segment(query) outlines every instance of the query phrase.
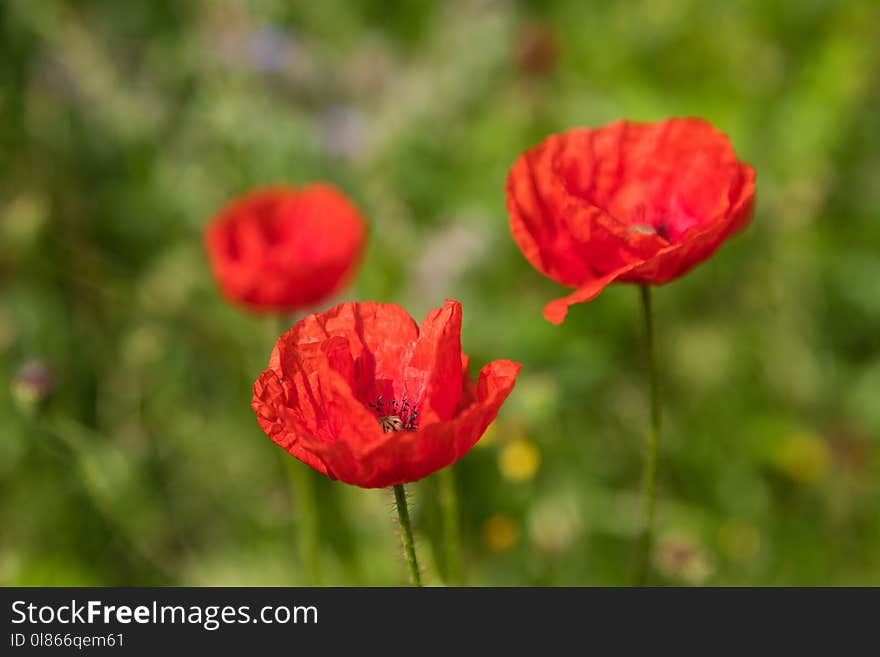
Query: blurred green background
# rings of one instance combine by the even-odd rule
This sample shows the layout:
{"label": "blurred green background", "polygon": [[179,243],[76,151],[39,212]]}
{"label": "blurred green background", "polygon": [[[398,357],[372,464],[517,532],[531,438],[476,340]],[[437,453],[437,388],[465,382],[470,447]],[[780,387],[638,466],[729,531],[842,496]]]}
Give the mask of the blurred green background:
{"label": "blurred green background", "polygon": [[[289,488],[281,453],[258,428],[250,404],[250,385],[266,364],[278,325],[224,304],[211,278],[201,243],[201,229],[220,204],[255,185],[328,179],[352,195],[370,222],[371,238],[361,275],[341,299],[397,301],[418,318],[450,296],[464,302],[463,344],[477,367],[497,357],[524,363],[519,383],[483,442],[456,465],[468,583],[487,585],[626,584],[633,564],[642,446],[647,417],[637,288],[614,285],[555,328],[541,317],[542,306],[565,291],[530,268],[509,236],[502,185],[516,155],[551,132],[612,121],[698,114],[723,129],[758,174],[758,205],[754,224],[693,273],[655,292],[666,425],[653,582],[718,585],[880,585],[880,22],[878,3],[811,0],[557,2],[482,0],[175,2],[0,1],[0,371],[0,583],[8,585],[192,585],[403,584],[406,580],[389,492],[361,490],[315,476],[324,541],[321,572],[310,578],[300,566],[297,536],[298,501]],[[443,583],[447,569],[439,543],[437,483],[430,478],[410,487],[426,582]]]}

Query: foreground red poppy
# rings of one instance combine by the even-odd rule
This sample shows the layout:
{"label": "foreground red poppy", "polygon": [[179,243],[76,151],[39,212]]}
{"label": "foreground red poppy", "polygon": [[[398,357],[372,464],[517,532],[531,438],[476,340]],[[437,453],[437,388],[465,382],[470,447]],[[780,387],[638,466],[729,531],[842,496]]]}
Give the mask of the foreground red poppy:
{"label": "foreground red poppy", "polygon": [[366,488],[383,487],[415,481],[457,461],[479,440],[513,387],[521,365],[507,360],[492,361],[481,370],[476,385],[469,376],[467,358],[460,349],[461,304],[447,299],[444,307],[429,312],[420,327],[399,305],[373,303],[344,303],[322,313],[309,315],[278,339],[268,366],[255,383],[252,406],[265,433],[289,453],[330,478]]}
{"label": "foreground red poppy", "polygon": [[262,312],[287,312],[311,307],[325,300],[345,285],[358,264],[366,233],[365,223],[352,203],[337,188],[324,184],[314,184],[298,189],[282,186],[256,190],[233,201],[218,213],[206,229],[205,242],[214,274],[225,296],[233,301]]}
{"label": "foreground red poppy", "polygon": [[618,121],[599,129],[576,129],[550,137],[518,158],[507,179],[507,204],[512,235],[527,258],[542,273],[564,285],[578,288],[570,295],[546,305],[543,315],[553,323],[562,323],[570,305],[591,300],[613,281],[658,285],[678,278],[711,256],[724,240],[747,224],[753,213],[755,173],[751,166],[740,162],[727,137],[704,120],[692,118],[649,123]]}

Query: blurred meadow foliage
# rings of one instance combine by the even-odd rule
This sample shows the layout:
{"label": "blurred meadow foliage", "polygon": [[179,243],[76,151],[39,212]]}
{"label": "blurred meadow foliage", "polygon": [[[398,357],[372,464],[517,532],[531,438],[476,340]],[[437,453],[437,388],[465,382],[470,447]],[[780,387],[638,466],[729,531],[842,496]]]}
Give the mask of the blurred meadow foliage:
{"label": "blurred meadow foliage", "polygon": [[[625,118],[702,115],[730,135],[739,155],[759,172],[755,222],[692,274],[655,292],[666,425],[654,563],[657,583],[708,585],[880,585],[880,31],[880,6],[872,0],[599,1],[407,0],[1,1],[0,6],[0,370],[6,383],[0,404],[0,579],[4,585],[294,585],[308,583],[296,549],[297,500],[288,486],[282,452],[260,431],[250,408],[251,385],[268,360],[278,322],[246,313],[223,302],[210,276],[201,241],[201,228],[222,203],[255,185],[328,179],[354,197],[370,223],[370,241],[361,274],[341,299],[394,301],[418,318],[450,296],[464,304],[463,345],[475,365],[506,357],[525,364],[517,387],[480,445],[456,465],[468,583],[485,585],[627,584],[638,523],[638,487],[647,410],[637,289],[617,284],[555,328],[541,317],[541,307],[564,291],[529,267],[508,233],[503,191],[506,173],[518,154],[553,131]],[[315,476],[323,537],[321,584],[388,585],[407,581],[387,491],[359,490]],[[426,582],[446,581],[434,480],[410,486]]]}

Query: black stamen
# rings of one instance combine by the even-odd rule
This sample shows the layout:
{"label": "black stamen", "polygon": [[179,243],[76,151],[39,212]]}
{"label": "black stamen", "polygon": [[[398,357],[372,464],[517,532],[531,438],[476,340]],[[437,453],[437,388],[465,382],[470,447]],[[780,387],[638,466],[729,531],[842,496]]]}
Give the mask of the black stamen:
{"label": "black stamen", "polygon": [[[404,430],[408,431],[417,430],[419,414],[416,404],[412,403],[405,394],[400,402],[393,398],[387,406],[381,394],[375,402],[368,402],[368,407],[375,411],[385,432],[392,430]],[[388,429],[393,426],[400,428]]]}

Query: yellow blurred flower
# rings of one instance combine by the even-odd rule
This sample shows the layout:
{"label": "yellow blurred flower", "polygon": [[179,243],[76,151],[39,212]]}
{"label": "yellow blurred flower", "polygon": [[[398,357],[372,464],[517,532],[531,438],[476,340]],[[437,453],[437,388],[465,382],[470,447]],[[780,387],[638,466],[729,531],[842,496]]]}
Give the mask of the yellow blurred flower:
{"label": "yellow blurred flower", "polygon": [[761,542],[760,530],[752,524],[740,519],[729,519],[719,527],[717,537],[718,544],[722,553],[731,560],[743,562],[753,559],[757,554],[760,548]]}
{"label": "yellow blurred flower", "polygon": [[774,456],[774,461],[777,467],[791,479],[802,484],[811,484],[818,481],[827,474],[831,464],[831,451],[826,441],[821,437],[810,434],[794,434],[784,439],[778,447]]}
{"label": "yellow blurred flower", "polygon": [[517,438],[504,445],[499,456],[499,468],[504,477],[515,482],[526,482],[534,477],[540,465],[541,456],[537,446],[526,438]]}
{"label": "yellow blurred flower", "polygon": [[501,552],[510,549],[518,542],[520,535],[520,526],[516,519],[507,515],[496,515],[491,517],[484,523],[482,532],[484,545],[491,552]]}

